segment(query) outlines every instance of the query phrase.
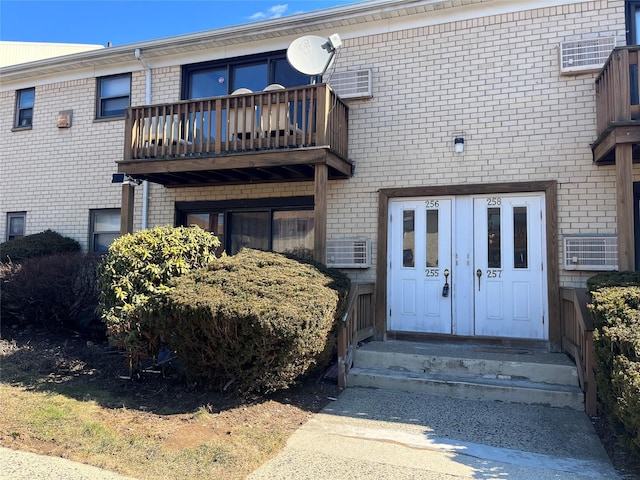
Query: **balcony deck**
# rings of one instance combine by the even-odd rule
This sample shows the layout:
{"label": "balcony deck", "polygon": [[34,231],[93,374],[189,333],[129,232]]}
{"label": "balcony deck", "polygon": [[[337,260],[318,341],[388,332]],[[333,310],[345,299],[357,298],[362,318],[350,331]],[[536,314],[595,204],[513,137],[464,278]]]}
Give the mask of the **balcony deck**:
{"label": "balcony deck", "polygon": [[596,94],[597,138],[592,145],[593,159],[596,164],[610,164],[615,163],[615,153],[617,145],[632,145],[633,162],[640,161],[640,150],[638,146],[640,142],[640,76],[638,71],[640,46],[616,47],[609,57],[596,79]]}
{"label": "balcony deck", "polygon": [[127,108],[124,157],[118,164],[118,171],[139,180],[145,180],[171,187],[302,181],[314,181],[315,164],[326,164],[328,168],[328,179],[343,179],[352,176],[352,164],[348,159],[348,108],[326,83],[308,86],[178,102],[169,104],[134,107]]}

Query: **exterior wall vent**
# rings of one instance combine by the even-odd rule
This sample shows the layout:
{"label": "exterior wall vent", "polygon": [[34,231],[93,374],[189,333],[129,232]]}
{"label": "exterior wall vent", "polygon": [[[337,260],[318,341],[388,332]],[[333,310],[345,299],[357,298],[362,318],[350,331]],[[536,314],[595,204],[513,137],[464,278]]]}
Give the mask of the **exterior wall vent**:
{"label": "exterior wall vent", "polygon": [[339,268],[368,268],[371,263],[371,246],[369,238],[339,238],[337,239],[331,239],[327,241],[327,259],[326,263],[328,267]]}
{"label": "exterior wall vent", "polygon": [[582,270],[605,271],[617,270],[618,266],[617,245],[617,236],[573,236],[564,238],[564,246],[565,270]]}
{"label": "exterior wall vent", "polygon": [[560,69],[562,74],[570,74],[576,72],[598,71],[603,66],[612,51],[616,45],[616,37],[599,37],[572,41],[562,42],[560,45]]}
{"label": "exterior wall vent", "polygon": [[329,78],[328,82],[332,88],[342,99],[357,98],[368,98],[372,97],[372,73],[371,69],[363,69],[361,70],[333,73]]}

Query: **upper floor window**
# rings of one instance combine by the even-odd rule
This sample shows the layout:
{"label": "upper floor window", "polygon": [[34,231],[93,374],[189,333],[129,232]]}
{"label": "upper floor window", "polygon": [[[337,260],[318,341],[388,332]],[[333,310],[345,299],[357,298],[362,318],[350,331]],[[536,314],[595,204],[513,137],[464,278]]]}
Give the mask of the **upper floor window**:
{"label": "upper floor window", "polygon": [[262,91],[267,85],[275,83],[288,87],[292,87],[310,84],[312,78],[295,70],[286,59],[286,50],[266,54],[241,57],[219,61],[183,66],[183,99],[193,99],[228,95],[239,88],[247,88],[253,91]]}
{"label": "upper floor window", "polygon": [[14,240],[12,239],[23,237],[25,234],[26,212],[13,212],[11,213],[7,213],[7,219],[6,240]]}
{"label": "upper floor window", "polygon": [[120,234],[120,209],[102,209],[91,211],[90,220],[90,252],[99,253],[106,253],[110,245]]}
{"label": "upper floor window", "polygon": [[96,118],[103,118],[120,117],[124,116],[126,108],[130,106],[131,74],[124,74],[98,78],[97,81],[97,97]]}
{"label": "upper floor window", "polygon": [[16,100],[15,128],[28,127],[32,127],[33,110],[35,95],[35,88],[30,88],[17,91]]}
{"label": "upper floor window", "polygon": [[625,5],[626,7],[626,37],[627,45],[640,45],[640,33],[639,29],[640,25],[640,0],[627,0]]}

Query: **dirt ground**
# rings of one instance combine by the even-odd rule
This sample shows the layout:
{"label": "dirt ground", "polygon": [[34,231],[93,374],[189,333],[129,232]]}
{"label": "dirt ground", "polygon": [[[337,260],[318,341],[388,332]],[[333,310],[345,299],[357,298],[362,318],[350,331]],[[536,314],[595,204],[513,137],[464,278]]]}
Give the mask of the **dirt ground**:
{"label": "dirt ground", "polygon": [[[126,380],[129,372],[128,364],[122,354],[111,349],[104,343],[97,344],[72,333],[54,334],[29,328],[25,329],[2,325],[0,332],[0,381],[7,384],[21,384],[44,390],[55,391],[72,397],[79,395],[78,399],[98,401],[104,408],[119,408],[119,421],[129,425],[146,414],[147,428],[155,428],[149,414],[188,416],[203,408],[210,413],[218,413],[221,430],[231,432],[236,425],[255,424],[274,417],[269,412],[277,409],[278,424],[264,428],[294,429],[305,422],[312,413],[317,412],[340,393],[335,378],[326,378],[322,372],[315,372],[295,387],[253,402],[237,398],[233,393],[208,391],[186,382],[176,375],[164,377],[158,373],[143,373],[138,381]],[[614,432],[605,418],[596,416],[592,421],[616,469],[628,480],[640,480],[640,458],[632,456],[620,445]],[[166,439],[166,448],[180,449],[206,441],[205,432],[195,430],[186,422],[183,429],[173,429]],[[36,453],[59,454],[53,447],[36,441],[30,442],[29,438],[11,439],[11,445],[7,444],[7,432],[0,432],[0,444]],[[166,422],[158,421],[157,428],[165,428]],[[289,405],[296,408],[281,409],[281,405]],[[123,412],[129,412],[130,418],[123,418]]]}

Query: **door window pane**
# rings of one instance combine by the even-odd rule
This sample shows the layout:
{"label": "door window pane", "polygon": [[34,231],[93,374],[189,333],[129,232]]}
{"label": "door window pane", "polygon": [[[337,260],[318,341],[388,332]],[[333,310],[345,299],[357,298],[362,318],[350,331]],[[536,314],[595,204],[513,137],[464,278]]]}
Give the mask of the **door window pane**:
{"label": "door window pane", "polygon": [[214,233],[220,242],[220,246],[216,251],[217,256],[224,251],[225,246],[224,241],[224,213],[190,213],[186,215],[186,226],[197,226],[208,232]]}
{"label": "door window pane", "polygon": [[415,210],[405,210],[403,213],[403,267],[415,267]]}
{"label": "door window pane", "polygon": [[488,220],[487,224],[488,246],[488,257],[487,262],[488,268],[493,268],[497,269],[501,268],[501,225],[500,223],[501,209],[499,208],[492,207],[487,209],[487,216]]}
{"label": "door window pane", "polygon": [[426,238],[427,245],[426,246],[427,255],[426,260],[426,267],[438,267],[438,261],[439,253],[438,249],[439,245],[439,234],[438,230],[439,212],[438,210],[427,210],[426,227],[427,231]]}
{"label": "door window pane", "polygon": [[514,207],[513,211],[514,243],[514,268],[528,268],[528,243],[527,220],[527,207]]}
{"label": "door window pane", "polygon": [[314,212],[311,210],[303,211],[275,211],[273,214],[273,251],[277,252],[290,254],[305,259],[309,259],[313,258],[314,233]]}
{"label": "door window pane", "polygon": [[230,236],[231,240],[230,251],[231,256],[236,253],[241,249],[245,247],[262,250],[269,250],[270,224],[270,211],[264,212],[235,212],[230,214]]}

